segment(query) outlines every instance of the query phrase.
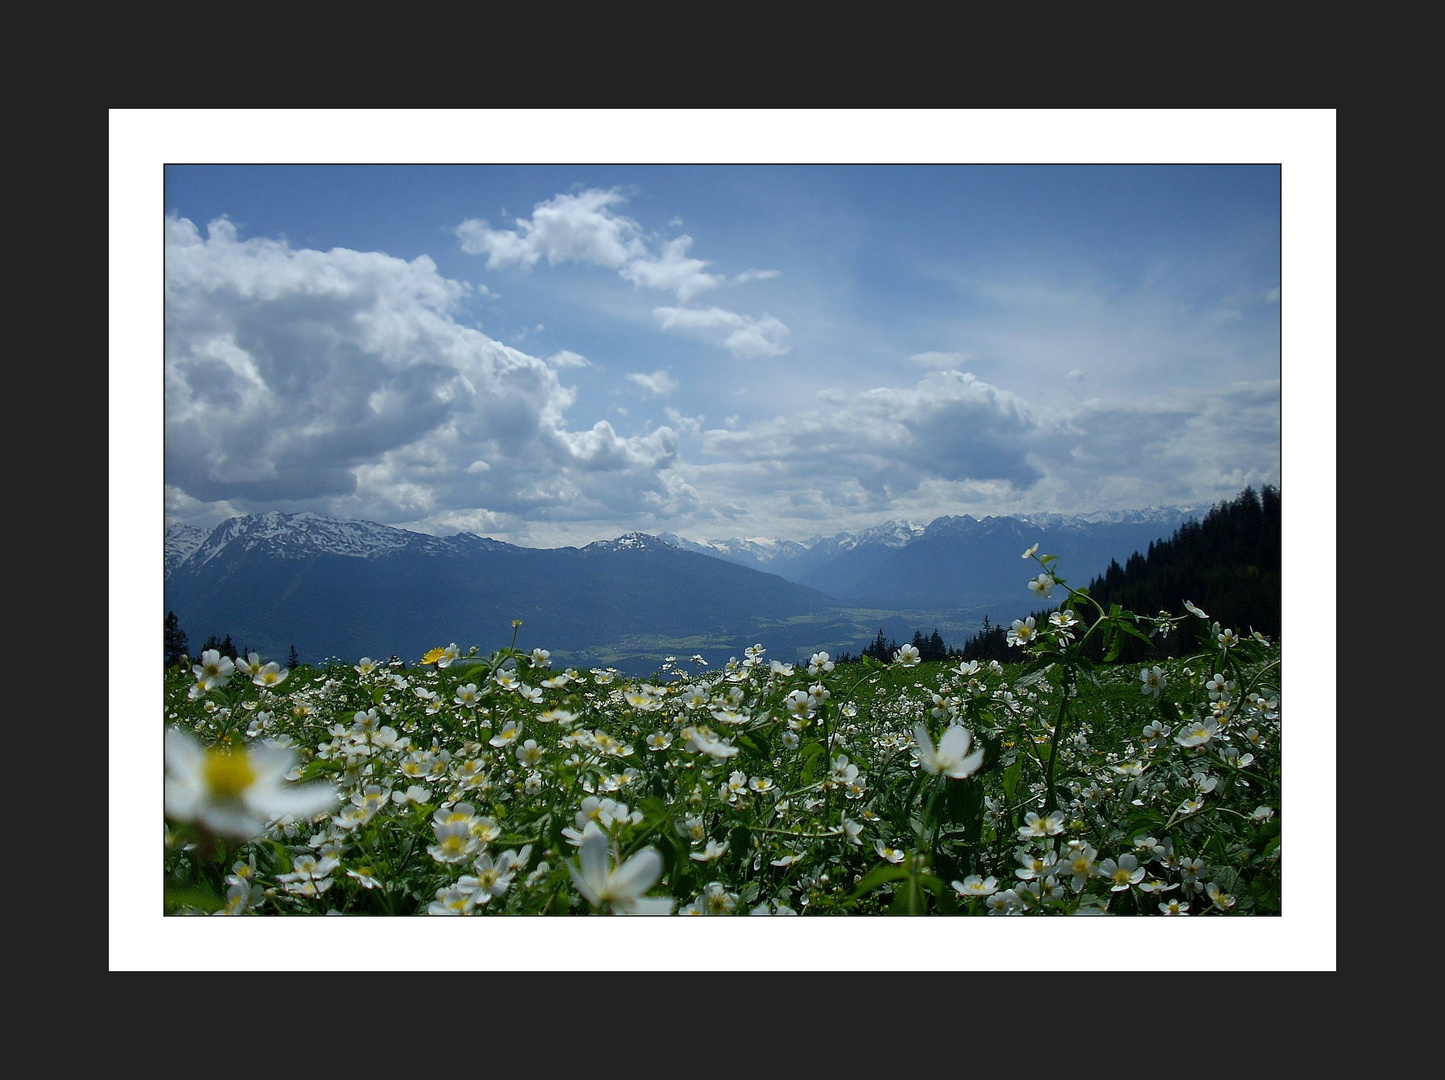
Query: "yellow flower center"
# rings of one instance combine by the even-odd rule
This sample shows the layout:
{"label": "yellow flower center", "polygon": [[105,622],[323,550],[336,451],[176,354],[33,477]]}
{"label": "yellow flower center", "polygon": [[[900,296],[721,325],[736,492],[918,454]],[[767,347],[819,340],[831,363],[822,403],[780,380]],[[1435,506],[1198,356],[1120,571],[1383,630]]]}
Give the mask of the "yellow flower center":
{"label": "yellow flower center", "polygon": [[237,798],[254,783],[256,776],[244,752],[233,753],[213,747],[207,753],[204,769],[207,784],[213,794],[223,798]]}

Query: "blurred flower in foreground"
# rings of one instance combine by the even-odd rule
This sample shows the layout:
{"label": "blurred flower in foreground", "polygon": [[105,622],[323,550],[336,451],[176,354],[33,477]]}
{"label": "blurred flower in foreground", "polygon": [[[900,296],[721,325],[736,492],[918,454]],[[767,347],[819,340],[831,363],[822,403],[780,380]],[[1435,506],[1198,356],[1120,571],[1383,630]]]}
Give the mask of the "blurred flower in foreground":
{"label": "blurred flower in foreground", "polygon": [[165,737],[165,814],[173,820],[193,822],[212,833],[235,840],[248,840],[265,834],[270,819],[292,816],[302,819],[333,809],[339,797],[329,783],[289,784],[283,778],[296,760],[292,751],[266,742],[230,749],[218,746],[207,747],[179,728],[169,728]]}
{"label": "blurred flower in foreground", "polygon": [[967,729],[957,725],[950,726],[936,748],[926,727],[921,723],[916,725],[914,733],[918,748],[920,766],[932,775],[942,773],[954,779],[962,779],[976,771],[982,763],[984,754],[981,748],[969,755],[972,736]]}
{"label": "blurred flower in foreground", "polygon": [[660,879],[663,868],[662,857],[656,849],[649,847],[638,852],[620,866],[613,868],[608,836],[590,819],[584,827],[580,843],[579,864],[567,864],[575,887],[597,909],[609,908],[620,914],[671,914],[674,901],[668,897],[651,897],[643,895]]}

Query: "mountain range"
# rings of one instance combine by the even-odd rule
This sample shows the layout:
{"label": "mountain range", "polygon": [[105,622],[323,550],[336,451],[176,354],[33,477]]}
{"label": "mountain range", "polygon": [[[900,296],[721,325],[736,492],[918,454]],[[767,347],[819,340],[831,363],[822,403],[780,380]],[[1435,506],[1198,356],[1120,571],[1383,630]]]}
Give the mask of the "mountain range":
{"label": "mountain range", "polygon": [[1058,571],[1078,586],[1201,514],[1190,507],[1087,516],[940,517],[926,525],[894,521],[862,532],[794,541],[737,538],[699,543],[676,536],[635,533],[581,547],[525,548],[469,533],[440,537],[372,523],[275,512],[228,519],[211,530],[179,523],[165,529],[165,602],[196,649],[208,634],[230,635],[236,645],[283,661],[293,645],[303,661],[397,656],[411,663],[429,648],[455,643],[488,653],[512,641],[512,620],[521,619],[517,645],[550,649],[557,663],[579,666],[613,665],[630,674],[651,674],[669,656],[701,655],[714,666],[760,642],[780,660],[806,659],[811,651],[857,652],[880,630],[901,641],[937,628],[956,645],[977,631],[984,616],[1006,623],[1040,606],[1025,585],[1040,567],[1019,557],[1031,543],[1060,558]]}

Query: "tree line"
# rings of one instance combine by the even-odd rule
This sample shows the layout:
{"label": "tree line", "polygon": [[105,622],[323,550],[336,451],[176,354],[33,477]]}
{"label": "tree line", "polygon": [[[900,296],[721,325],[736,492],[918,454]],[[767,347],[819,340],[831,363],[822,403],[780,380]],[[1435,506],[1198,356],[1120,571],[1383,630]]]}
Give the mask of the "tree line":
{"label": "tree line", "polygon": [[[254,650],[248,646],[236,647],[229,632],[222,638],[211,634],[193,655],[189,648],[189,636],[179,625],[178,616],[172,611],[167,611],[164,624],[164,666],[168,669],[206,651],[213,650],[234,661]],[[289,652],[287,667],[292,670],[299,665],[299,657],[296,648],[292,645]]]}
{"label": "tree line", "polygon": [[[1107,611],[1113,603],[1146,618],[1162,611],[1178,615],[1186,599],[1208,615],[1208,619],[1189,619],[1167,635],[1154,634],[1154,649],[1127,637],[1118,659],[1126,663],[1182,655],[1210,644],[1206,639],[1215,622],[1246,635],[1253,630],[1277,639],[1281,626],[1282,521],[1280,489],[1266,485],[1257,492],[1250,486],[1236,498],[1216,505],[1201,520],[1184,523],[1169,539],[1149,543],[1147,551],[1131,554],[1122,565],[1116,560],[1087,586],[1088,593]],[[1007,627],[985,616],[980,631],[956,648],[946,644],[936,627],[928,636],[915,629],[911,642],[923,661],[1010,661]],[[251,650],[234,646],[230,633],[221,638],[212,634],[193,655],[173,610],[165,618],[165,667],[211,648],[234,660]],[[865,656],[890,664],[902,645],[882,631],[856,655],[847,651],[834,659],[839,663],[859,662]],[[1089,605],[1075,605],[1075,614],[1087,629],[1097,615]],[[1054,607],[1031,613],[1037,625],[1046,626]],[[293,644],[287,667],[296,668],[299,660]]]}
{"label": "tree line", "polygon": [[[1132,554],[1121,568],[1116,560],[1087,586],[1090,594],[1106,611],[1114,604],[1146,618],[1162,611],[1179,614],[1188,600],[1208,618],[1189,619],[1168,635],[1155,634],[1153,651],[1137,640],[1127,639],[1119,659],[1131,662],[1166,656],[1180,656],[1213,644],[1212,627],[1215,622],[1247,636],[1253,630],[1277,640],[1282,624],[1282,518],[1280,489],[1267,485],[1257,492],[1251,485],[1236,498],[1213,507],[1201,521],[1184,523],[1169,539],[1151,543],[1146,552]],[[1090,612],[1076,612],[1087,626],[1093,621]]]}
{"label": "tree line", "polygon": [[[1106,612],[1114,605],[1147,618],[1162,612],[1181,615],[1186,599],[1209,618],[1189,619],[1167,634],[1152,633],[1154,648],[1127,637],[1118,658],[1123,663],[1183,655],[1211,645],[1213,622],[1247,636],[1252,630],[1277,639],[1281,626],[1282,519],[1280,489],[1265,485],[1258,492],[1250,485],[1236,498],[1216,505],[1201,520],[1184,523],[1168,540],[1151,542],[1145,552],[1134,552],[1121,567],[1117,559],[1085,588]],[[929,637],[915,630],[912,643],[923,660],[1009,661],[1008,626],[992,623],[985,615],[981,629],[960,648],[947,647],[936,628]],[[896,640],[886,640],[882,630],[857,656],[845,651],[836,662],[855,662],[867,656],[889,664],[901,646]],[[1098,615],[1088,604],[1075,604],[1075,613],[1086,630]],[[1037,626],[1044,627],[1058,606],[1031,612]],[[1093,659],[1102,658],[1101,644]]]}

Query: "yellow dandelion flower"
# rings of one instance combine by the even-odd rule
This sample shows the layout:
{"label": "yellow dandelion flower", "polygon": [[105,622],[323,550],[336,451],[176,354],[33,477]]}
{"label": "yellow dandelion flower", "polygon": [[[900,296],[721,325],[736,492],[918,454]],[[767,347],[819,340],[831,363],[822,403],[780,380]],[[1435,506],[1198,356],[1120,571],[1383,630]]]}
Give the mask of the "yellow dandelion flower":
{"label": "yellow dandelion flower", "polygon": [[420,663],[424,665],[434,664],[446,654],[447,649],[438,647],[427,651],[422,657]]}

